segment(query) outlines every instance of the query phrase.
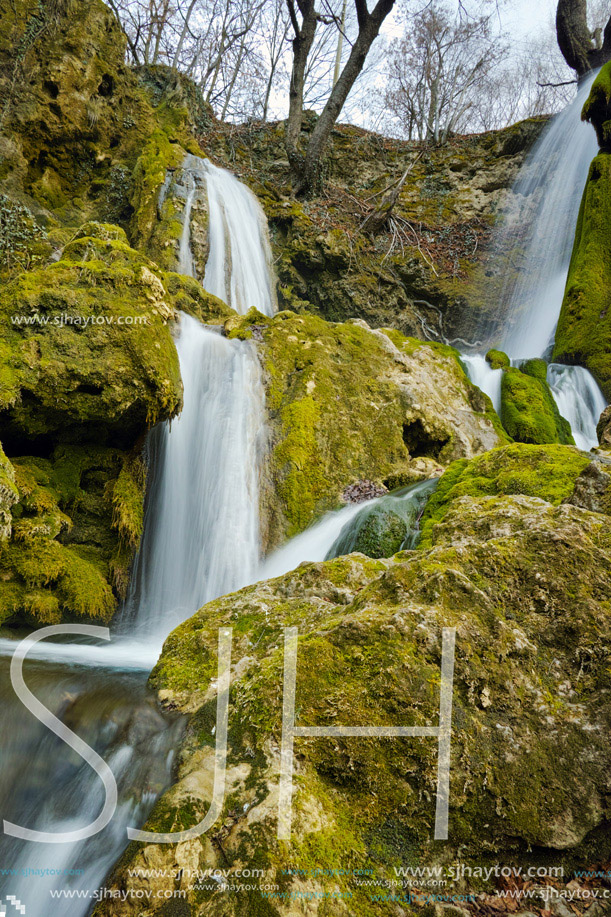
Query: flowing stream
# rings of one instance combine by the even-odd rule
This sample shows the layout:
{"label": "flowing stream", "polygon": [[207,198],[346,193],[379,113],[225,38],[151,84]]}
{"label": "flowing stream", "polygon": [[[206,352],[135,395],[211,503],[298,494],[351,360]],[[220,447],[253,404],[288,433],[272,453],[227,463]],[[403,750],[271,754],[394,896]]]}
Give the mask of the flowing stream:
{"label": "flowing stream", "polygon": [[[581,112],[596,74],[592,74],[581,85],[573,102],[551,120],[521,168],[513,189],[516,206],[504,221],[497,244],[501,262],[504,268],[500,293],[499,314],[504,316],[504,334],[497,346],[514,361],[537,357],[545,357],[550,353],[564,293],[580,204],[591,161],[599,150],[593,127],[581,121]],[[561,414],[570,422],[576,445],[586,451],[597,446],[596,425],[606,401],[595,381],[586,368],[552,364],[548,370],[548,381]],[[500,409],[502,370],[492,370],[481,354],[465,354],[463,359],[471,381],[490,397],[497,413]]]}
{"label": "flowing stream", "polygon": [[[27,917],[46,917],[51,913],[80,917],[89,912],[94,902],[91,897],[127,843],[126,827],[142,825],[159,793],[170,783],[173,754],[183,728],[182,721],[161,715],[145,682],[168,632],[208,600],[256,580],[259,564],[258,469],[264,403],[259,363],[252,343],[226,340],[219,331],[182,314],[176,341],[184,387],[184,409],[178,418],[151,431],[147,444],[149,471],[143,540],[135,564],[128,597],[111,644],[41,641],[25,665],[25,680],[35,696],[107,760],[118,784],[119,802],[113,819],[103,831],[82,842],[41,844],[0,835],[0,896],[14,895],[26,906]],[[91,768],[17,702],[8,677],[8,659],[17,644],[5,637],[1,641],[3,754],[0,763],[0,798],[4,818],[24,827],[53,832],[73,830],[94,821],[104,802],[103,785]],[[182,185],[185,190],[179,271],[196,276],[190,241],[191,210],[198,195],[207,195],[210,210],[209,253],[203,285],[242,314],[252,305],[269,316],[275,311],[274,284],[266,222],[255,196],[230,173],[190,155],[183,165]],[[52,902],[51,893],[67,890],[85,894]]]}

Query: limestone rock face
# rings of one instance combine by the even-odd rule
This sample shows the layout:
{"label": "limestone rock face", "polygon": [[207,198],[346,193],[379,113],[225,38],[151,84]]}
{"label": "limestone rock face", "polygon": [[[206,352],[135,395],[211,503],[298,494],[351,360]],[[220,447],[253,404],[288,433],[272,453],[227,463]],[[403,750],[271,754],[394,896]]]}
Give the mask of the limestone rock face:
{"label": "limestone rock face", "polygon": [[265,370],[270,436],[263,486],[264,542],[271,547],[302,530],[323,512],[339,505],[344,488],[365,477],[392,488],[436,474],[452,460],[474,456],[504,441],[504,434],[487,398],[469,382],[453,349],[440,344],[426,344],[393,331],[373,331],[362,321],[333,324],[313,315],[298,315],[285,310],[271,320],[254,312],[226,323],[230,335],[257,338]]}
{"label": "limestone rock face", "polygon": [[604,448],[609,448],[611,445],[611,406],[609,406],[603,410],[598,421],[596,431],[600,446]]}
{"label": "limestone rock face", "polygon": [[[188,827],[204,817],[211,799],[218,627],[233,627],[232,682],[229,713],[228,794],[221,817],[208,834],[176,846],[133,845],[110,879],[113,887],[154,889],[162,880],[133,874],[134,869],[153,865],[173,870],[188,862],[236,869],[262,864],[266,882],[281,884],[272,906],[278,916],[295,914],[291,891],[351,891],[349,914],[368,913],[370,891],[352,881],[352,870],[368,867],[379,881],[395,878],[393,864],[489,861],[523,865],[599,862],[609,856],[611,842],[604,826],[608,816],[611,695],[608,582],[611,574],[611,533],[607,517],[572,505],[556,505],[534,494],[463,495],[452,497],[425,550],[403,552],[388,560],[372,560],[356,554],[319,564],[305,564],[289,574],[214,601],[169,636],[152,678],[164,703],[191,715],[175,785],[159,800],[146,827],[165,831]],[[456,627],[448,842],[433,840],[438,747],[434,739],[296,738],[291,843],[276,839],[279,763],[282,723],[283,627],[298,627],[296,725],[424,725],[438,722],[441,628]],[[205,891],[185,872],[176,879],[195,915],[243,914],[245,894]],[[95,915],[136,915],[136,900],[99,903]],[[309,868],[333,864],[335,876],[312,878]],[[254,914],[264,897],[256,887],[247,903]],[[330,913],[312,896],[309,914]],[[162,914],[161,903],[151,905],[150,915]],[[295,865],[306,870],[305,876],[290,875]]]}

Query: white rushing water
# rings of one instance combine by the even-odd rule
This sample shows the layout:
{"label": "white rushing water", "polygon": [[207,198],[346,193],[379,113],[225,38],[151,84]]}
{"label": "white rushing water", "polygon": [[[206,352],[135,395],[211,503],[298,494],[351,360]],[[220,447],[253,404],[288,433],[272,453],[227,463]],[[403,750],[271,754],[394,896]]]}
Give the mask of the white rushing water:
{"label": "white rushing water", "polygon": [[606,406],[606,400],[591,374],[583,367],[562,365],[553,363],[548,366],[547,379],[560,413],[570,423],[575,443],[578,447],[587,451],[598,445],[596,428],[600,415]]}
{"label": "white rushing water", "polygon": [[302,562],[319,562],[348,553],[355,549],[356,540],[363,525],[373,512],[386,509],[398,514],[406,524],[407,532],[403,547],[412,547],[417,536],[417,522],[428,498],[437,485],[437,479],[429,479],[359,504],[352,504],[328,513],[319,521],[272,553],[263,564],[259,573],[260,580],[280,576],[294,569]]}
{"label": "white rushing water", "polygon": [[497,414],[500,414],[501,402],[501,384],[503,372],[502,369],[492,369],[482,354],[462,354],[461,358],[471,381],[475,385],[489,397]]}
{"label": "white rushing water", "polygon": [[[507,353],[514,365],[526,359],[549,354],[562,304],[580,204],[591,161],[598,151],[595,133],[591,126],[581,121],[581,111],[595,77],[593,73],[582,83],[574,100],[565,110],[553,118],[523,165],[513,189],[518,205],[503,227],[498,246],[505,254],[507,268],[501,293],[501,311],[507,318],[506,331],[497,347]],[[586,368],[551,364],[548,370],[548,382],[561,415],[569,421],[576,445],[588,451],[597,445],[596,424],[606,402],[594,378]],[[482,354],[461,356],[471,381],[490,397],[496,412],[500,412],[502,370],[492,370]]]}
{"label": "white rushing water", "polygon": [[583,81],[573,102],[551,120],[525,162],[514,185],[514,193],[522,203],[506,226],[504,233],[517,236],[516,248],[523,246],[522,228],[527,222],[526,249],[523,255],[518,251],[515,256],[519,269],[517,278],[509,277],[501,296],[507,305],[508,324],[500,348],[512,358],[541,357],[551,343],[561,308],[580,204],[591,161],[599,150],[593,128],[581,120],[581,112],[594,78],[594,74]]}
{"label": "white rushing water", "polygon": [[[149,439],[149,479],[144,534],[132,577],[129,601],[131,625],[135,622],[157,643],[179,622],[186,619],[206,602],[255,580],[259,562],[258,456],[264,420],[264,396],[259,363],[254,346],[250,342],[231,341],[187,315],[182,315],[177,345],[184,387],[184,406],[179,418],[156,429]],[[190,217],[194,200],[205,184],[209,203],[209,253],[203,286],[242,314],[252,306],[271,316],[276,304],[265,218],[256,197],[230,173],[190,154],[183,167],[186,196],[179,252],[181,272],[195,274],[190,242]]]}

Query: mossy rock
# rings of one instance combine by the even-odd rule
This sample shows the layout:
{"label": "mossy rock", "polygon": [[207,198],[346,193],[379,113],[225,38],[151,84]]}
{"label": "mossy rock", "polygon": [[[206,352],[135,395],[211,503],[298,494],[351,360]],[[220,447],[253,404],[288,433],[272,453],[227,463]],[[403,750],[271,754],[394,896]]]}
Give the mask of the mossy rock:
{"label": "mossy rock", "polygon": [[138,546],[142,527],[145,476],[144,467],[137,455],[90,445],[86,447],[59,446],[49,459],[25,456],[13,459],[14,474],[11,537],[0,546],[0,622],[39,626],[79,618],[108,622],[116,609],[118,599],[124,597],[129,565]]}
{"label": "mossy rock", "polygon": [[234,314],[232,309],[220,299],[204,290],[200,283],[193,278],[173,272],[164,272],[163,281],[175,308],[191,315],[204,324],[223,324]]}
{"label": "mossy rock", "polygon": [[600,70],[593,83],[588,97],[582,109],[582,120],[590,122],[595,128],[600,149],[611,153],[611,62],[607,62]]}
{"label": "mossy rock", "polygon": [[[462,495],[454,501],[429,550],[401,553],[391,560],[372,560],[356,554],[317,564],[303,564],[291,573],[209,603],[169,636],[151,679],[164,705],[191,715],[174,783],[153,809],[146,828],[156,831],[191,827],[209,811],[214,754],[215,701],[209,685],[217,676],[218,628],[232,627],[232,658],[226,798],[217,824],[223,833],[223,853],[204,836],[188,842],[194,860],[238,869],[263,864],[266,882],[278,882],[283,893],[273,904],[282,917],[295,912],[291,893],[303,890],[302,877],[290,869],[306,870],[310,892],[350,892],[350,914],[395,914],[394,902],[371,901],[371,886],[354,882],[354,870],[369,870],[367,877],[379,883],[396,880],[395,866],[444,866],[457,859],[473,867],[500,862],[513,867],[563,866],[565,883],[590,862],[604,862],[611,851],[606,805],[611,713],[609,594],[611,534],[606,517],[571,506],[556,506],[533,495]],[[291,841],[277,841],[279,749],[282,737],[283,628],[298,627],[296,718],[297,726],[429,725],[438,723],[442,628],[456,628],[447,842],[433,840],[438,751],[435,738],[295,737]],[[114,888],[148,887],[153,892],[164,881],[145,871],[150,848],[133,843],[107,883]],[[216,917],[242,914],[239,896],[208,895],[205,910]],[[459,892],[496,894],[498,879],[470,878],[468,872]],[[180,885],[193,909],[202,906],[201,889],[187,876]],[[172,846],[156,847],[157,866],[173,866]],[[556,454],[581,457],[567,447],[551,447]],[[539,447],[510,446],[531,455]]]}
{"label": "mossy rock", "polygon": [[475,497],[509,495],[525,495],[539,498],[556,506],[569,499],[573,492],[576,480],[589,464],[589,458],[575,448],[560,445],[538,446],[517,443],[497,449],[468,461],[459,461],[452,464],[440,479],[436,490],[429,500],[422,517],[420,547],[428,547],[432,541],[434,527],[442,521],[454,501],[464,496]]}
{"label": "mossy rock", "polygon": [[494,349],[490,349],[486,354],[485,358],[492,369],[505,369],[510,367],[510,359],[504,352]]}
{"label": "mossy rock", "polygon": [[27,445],[34,441],[115,443],[127,448],[153,424],[176,414],[181,405],[181,383],[177,355],[168,322],[175,315],[173,303],[154,264],[122,242],[96,237],[78,237],[65,247],[61,260],[49,267],[23,274],[4,287],[0,296],[2,370],[0,377],[0,415],[5,443],[10,444],[12,452],[27,452]]}
{"label": "mossy rock", "polygon": [[519,368],[511,367],[504,369],[501,382],[501,421],[508,435],[515,441],[533,444],[560,443],[565,444],[574,444],[570,424],[560,414],[546,379],[547,366],[543,360],[529,360]]}
{"label": "mossy rock", "polygon": [[349,553],[356,551],[373,558],[383,558],[390,557],[399,551],[408,533],[407,524],[401,516],[387,507],[381,507],[365,514],[350,538],[350,549],[344,551],[339,544],[338,554]]}
{"label": "mossy rock", "polygon": [[317,316],[282,311],[272,319],[252,311],[245,316],[232,318],[224,325],[229,336],[256,339],[263,362],[271,439],[262,481],[262,512],[266,546],[271,547],[302,530],[326,510],[340,506],[343,490],[355,480],[390,481],[423,479],[458,457],[469,457],[504,441],[504,435],[488,399],[466,378],[456,351],[443,345],[424,343],[394,331],[371,331],[364,322],[330,323]]}
{"label": "mossy rock", "polygon": [[553,357],[554,361],[586,366],[597,380],[607,400],[611,400],[611,237],[608,230],[611,220],[611,153],[601,153],[592,161],[579,213],[574,244],[563,302],[556,332]]}

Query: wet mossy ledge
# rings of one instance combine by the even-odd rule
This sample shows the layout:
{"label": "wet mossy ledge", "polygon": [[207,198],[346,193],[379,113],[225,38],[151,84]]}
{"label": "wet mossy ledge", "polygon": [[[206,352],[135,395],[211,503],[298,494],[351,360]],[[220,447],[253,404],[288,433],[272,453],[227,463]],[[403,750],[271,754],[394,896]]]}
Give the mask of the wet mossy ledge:
{"label": "wet mossy ledge", "polygon": [[324,512],[338,506],[345,487],[366,478],[393,488],[436,474],[454,459],[473,456],[507,440],[488,399],[467,379],[455,350],[442,344],[425,343],[392,330],[372,330],[361,320],[332,324],[319,316],[282,311],[271,319],[252,310],[245,316],[232,317],[224,324],[227,335],[256,341],[263,364],[270,434],[263,479],[262,512],[266,547],[271,547],[301,531]]}
{"label": "wet mossy ledge", "polygon": [[564,298],[556,332],[553,360],[586,366],[597,380],[607,400],[611,400],[611,238],[609,231],[611,216],[611,153],[604,152],[596,156],[591,165],[580,209]]}
{"label": "wet mossy ledge", "polygon": [[[320,563],[303,564],[293,572],[209,603],[169,636],[151,679],[163,704],[191,715],[174,784],[157,802],[146,827],[154,831],[181,830],[203,819],[210,803],[214,755],[218,627],[233,628],[227,793],[212,839],[206,835],[181,844],[182,861],[236,869],[258,867],[286,893],[274,900],[274,914],[292,915],[291,891],[350,891],[350,914],[395,914],[391,904],[371,901],[370,889],[353,881],[354,870],[368,870],[379,881],[395,879],[394,866],[446,864],[458,857],[467,864],[564,865],[566,876],[611,854],[606,796],[611,692],[608,583],[611,572],[610,518],[575,505],[576,482],[589,459],[570,446],[514,444],[452,466],[439,483],[436,519],[422,548],[379,561],[355,554]],[[296,725],[426,725],[438,723],[442,627],[456,627],[448,841],[433,841],[438,746],[435,739],[296,738],[291,842],[276,840],[282,714],[283,628],[298,627]],[[154,850],[146,844],[131,844],[107,883],[113,887],[156,889],[163,881],[146,869]],[[176,879],[192,909],[223,916],[244,914],[244,897],[203,889],[185,870]],[[495,897],[494,879],[453,886],[455,893],[476,892]],[[176,867],[174,847],[155,846],[156,867]],[[133,910],[111,901],[97,906],[96,915],[127,915]],[[266,902],[255,881],[248,902],[248,914]],[[329,870],[316,877],[291,874],[291,868]]]}

